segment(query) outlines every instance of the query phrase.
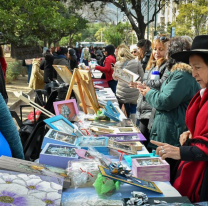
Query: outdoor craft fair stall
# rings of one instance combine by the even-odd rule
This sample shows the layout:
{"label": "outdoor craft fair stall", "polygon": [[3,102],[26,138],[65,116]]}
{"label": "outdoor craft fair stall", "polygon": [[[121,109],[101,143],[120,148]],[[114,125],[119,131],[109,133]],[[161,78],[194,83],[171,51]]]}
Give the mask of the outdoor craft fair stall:
{"label": "outdoor craft fair stall", "polygon": [[[19,92],[15,93],[19,98],[36,109],[40,110],[46,117],[41,124],[43,124],[42,131],[43,136],[41,142],[39,158],[34,162],[26,160],[21,160],[9,157],[10,155],[0,157],[0,193],[5,195],[5,203],[11,200],[18,202],[16,205],[21,205],[40,206],[45,205],[50,206],[61,205],[65,206],[72,205],[104,205],[113,206],[136,205],[179,205],[175,203],[190,203],[187,197],[181,197],[178,191],[173,188],[170,183],[170,167],[168,163],[156,155],[155,152],[149,153],[143,144],[146,140],[139,130],[130,119],[126,118],[125,111],[120,109],[115,94],[107,86],[107,82],[101,79],[95,80],[92,79],[91,71],[79,68],[74,70],[73,76],[64,66],[54,65],[54,67],[65,82],[70,84],[66,97],[64,101],[53,102],[55,114],[40,106],[23,93]],[[132,81],[132,76],[128,73],[124,81]],[[72,91],[75,93],[76,99],[70,99]]]}

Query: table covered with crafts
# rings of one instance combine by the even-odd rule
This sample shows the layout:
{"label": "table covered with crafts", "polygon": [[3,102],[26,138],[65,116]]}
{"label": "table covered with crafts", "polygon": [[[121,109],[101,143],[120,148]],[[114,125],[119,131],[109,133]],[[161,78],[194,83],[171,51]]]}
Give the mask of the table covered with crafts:
{"label": "table covered with crafts", "polygon": [[[125,116],[124,112],[120,109],[115,95],[110,88],[98,87],[94,86],[90,71],[86,70],[75,69],[73,75],[67,74],[67,81],[71,81],[65,101],[54,102],[54,114],[41,107],[21,92],[16,94],[19,98],[39,110],[47,116],[43,121],[45,125],[43,138],[41,141],[41,152],[38,159],[34,161],[21,160],[4,156],[0,156],[0,195],[4,190],[5,201],[19,201],[14,198],[22,198],[20,203],[12,205],[61,205],[65,206],[72,205],[106,205],[110,206],[137,205],[147,205],[148,203],[168,205],[177,202],[190,202],[187,198],[180,195],[178,191],[173,188],[170,183],[170,167],[168,163],[156,155],[154,151],[150,154],[143,144],[146,140],[139,130],[130,119]],[[71,93],[75,85],[78,87],[77,94],[81,99],[69,99]],[[63,67],[58,73],[64,74],[68,71]]]}

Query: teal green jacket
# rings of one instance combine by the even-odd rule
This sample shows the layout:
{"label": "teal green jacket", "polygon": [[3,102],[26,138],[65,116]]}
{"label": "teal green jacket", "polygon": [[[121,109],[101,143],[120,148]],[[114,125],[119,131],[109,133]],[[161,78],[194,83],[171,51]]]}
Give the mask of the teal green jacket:
{"label": "teal green jacket", "polygon": [[[176,146],[180,146],[179,139],[180,135],[187,130],[185,122],[185,118],[186,110],[190,101],[193,97],[200,89],[199,85],[192,76],[192,70],[190,66],[184,63],[180,63],[173,66],[170,73],[169,77],[165,80],[161,87],[160,91],[152,89],[149,90],[146,95],[146,100],[152,107],[156,109],[155,115],[152,126],[150,134],[150,139],[170,144]],[[157,147],[151,144],[149,146],[153,148]]]}

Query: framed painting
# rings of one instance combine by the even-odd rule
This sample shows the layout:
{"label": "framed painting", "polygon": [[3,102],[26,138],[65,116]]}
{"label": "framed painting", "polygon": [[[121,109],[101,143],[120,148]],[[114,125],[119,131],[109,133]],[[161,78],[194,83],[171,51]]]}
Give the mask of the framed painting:
{"label": "framed painting", "polygon": [[105,168],[101,166],[98,166],[100,171],[103,176],[108,178],[122,182],[129,184],[149,190],[162,194],[162,192],[157,186],[154,182],[150,181],[148,181],[138,178],[131,176],[133,177],[128,177],[128,178],[118,174],[111,174],[111,173],[108,168]]}
{"label": "framed painting", "polygon": [[74,125],[64,117],[61,115],[57,115],[59,116],[55,116],[48,119],[45,119],[44,121],[49,127],[53,129],[67,134],[79,136],[83,136],[82,132],[80,131],[76,125]]}
{"label": "framed painting", "polygon": [[108,147],[112,149],[119,150],[129,154],[137,154],[137,150],[135,146],[130,145],[126,145],[126,144],[110,140],[108,140],[107,148]]}
{"label": "framed painting", "polygon": [[65,65],[52,65],[56,71],[58,73],[65,83],[69,83],[70,84],[72,76],[72,74],[69,70]]}
{"label": "framed painting", "polygon": [[75,99],[71,99],[69,100],[60,101],[56,102],[53,102],[53,104],[56,115],[60,115],[64,116],[67,120],[72,121],[73,121],[78,113],[79,113],[77,104]]}

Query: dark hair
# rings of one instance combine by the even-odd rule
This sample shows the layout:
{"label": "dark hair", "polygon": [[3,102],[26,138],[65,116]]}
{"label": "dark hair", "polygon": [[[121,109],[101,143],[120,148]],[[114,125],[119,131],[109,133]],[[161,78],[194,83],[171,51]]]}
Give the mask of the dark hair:
{"label": "dark hair", "polygon": [[112,55],[114,56],[115,51],[115,47],[113,45],[109,45],[105,47],[105,51],[107,52],[107,56]]}
{"label": "dark hair", "polygon": [[99,47],[94,47],[94,51],[95,49],[97,52],[98,48]]}
{"label": "dark hair", "polygon": [[168,57],[167,66],[169,70],[171,69],[173,65],[177,63],[177,61],[170,56],[173,54],[179,52],[185,51],[185,50],[189,51],[191,47],[190,41],[189,43],[186,39],[185,39],[181,37],[175,37],[170,39],[168,47],[167,52]]}
{"label": "dark hair", "polygon": [[0,57],[4,57],[4,54],[2,46],[0,46]]}
{"label": "dark hair", "polygon": [[142,52],[143,53],[139,54],[139,60],[142,60],[144,57],[146,52],[148,52],[151,48],[151,41],[150,41],[146,39],[142,39],[138,41],[137,46],[140,48],[142,48]]}
{"label": "dark hair", "polygon": [[190,58],[190,56],[196,55],[202,58],[205,64],[208,66],[208,54],[204,53],[195,53],[197,54],[192,54],[188,57]]}
{"label": "dark hair", "polygon": [[58,47],[57,54],[60,55],[64,55],[68,53],[68,49],[64,47],[60,47],[59,49]]}

